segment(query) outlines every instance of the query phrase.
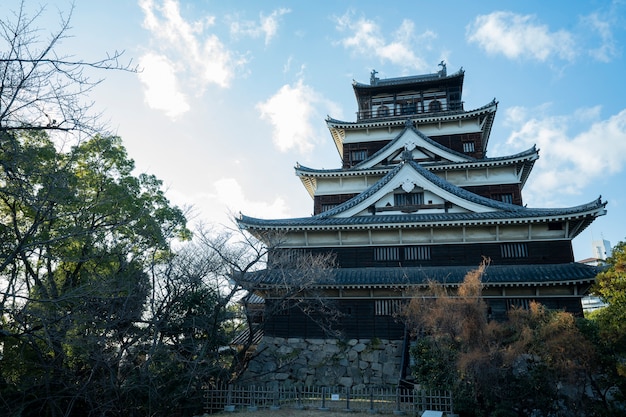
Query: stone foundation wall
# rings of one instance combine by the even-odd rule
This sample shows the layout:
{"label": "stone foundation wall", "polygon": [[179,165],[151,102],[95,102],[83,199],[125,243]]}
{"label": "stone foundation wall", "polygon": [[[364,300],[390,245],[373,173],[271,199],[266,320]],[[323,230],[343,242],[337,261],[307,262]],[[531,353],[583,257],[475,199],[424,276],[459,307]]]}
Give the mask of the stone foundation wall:
{"label": "stone foundation wall", "polygon": [[241,382],[260,384],[273,384],[284,386],[342,386],[354,388],[396,386],[399,380],[402,357],[402,340],[358,339],[343,340],[264,337],[257,349]]}

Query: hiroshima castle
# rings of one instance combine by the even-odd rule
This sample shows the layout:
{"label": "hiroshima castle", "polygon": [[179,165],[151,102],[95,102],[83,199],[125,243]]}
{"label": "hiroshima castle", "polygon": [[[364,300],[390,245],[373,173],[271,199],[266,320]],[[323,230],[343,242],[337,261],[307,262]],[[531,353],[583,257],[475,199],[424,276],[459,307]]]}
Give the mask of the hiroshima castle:
{"label": "hiroshima castle", "polygon": [[[496,100],[466,111],[462,95],[465,73],[462,69],[449,75],[443,61],[437,73],[393,78],[379,78],[374,70],[368,83],[352,82],[357,104],[356,122],[326,118],[326,123],[339,155],[337,169],[319,169],[298,165],[294,169],[312,200],[314,214],[308,218],[262,219],[240,215],[239,226],[262,240],[281,235],[280,243],[270,251],[268,266],[283,253],[333,254],[337,266],[298,293],[300,299],[321,295],[341,313],[341,319],[332,324],[333,336],[321,325],[323,312],[305,311],[282,301],[285,274],[272,267],[244,277],[241,282],[263,302],[266,311],[281,302],[280,312],[265,316],[259,324],[267,351],[314,351],[319,344],[332,354],[345,353],[344,370],[315,367],[312,359],[285,365],[282,374],[278,363],[272,377],[302,383],[333,380],[347,386],[396,384],[406,373],[407,331],[396,315],[405,302],[435,279],[452,290],[462,283],[466,274],[487,259],[491,260],[482,277],[483,294],[491,319],[504,320],[509,308],[525,308],[534,300],[548,307],[582,315],[581,300],[595,280],[596,267],[574,262],[572,240],[607,210],[601,197],[577,206],[561,208],[534,208],[525,206],[522,192],[540,152],[534,147],[510,156],[487,157],[488,144],[498,105]],[[363,362],[362,354],[371,350],[374,339],[386,358]],[[275,360],[267,353],[248,370],[253,374]]]}

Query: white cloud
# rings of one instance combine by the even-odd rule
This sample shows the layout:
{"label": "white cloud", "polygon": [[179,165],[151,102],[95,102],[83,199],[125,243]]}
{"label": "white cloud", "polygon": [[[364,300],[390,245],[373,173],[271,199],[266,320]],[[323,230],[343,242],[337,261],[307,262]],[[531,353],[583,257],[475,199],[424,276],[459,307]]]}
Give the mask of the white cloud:
{"label": "white cloud", "polygon": [[257,104],[257,108],[260,112],[260,117],[270,122],[273,127],[273,140],[275,145],[280,151],[284,152],[294,148],[303,153],[310,153],[320,136],[312,124],[320,119],[316,106],[320,105],[326,109],[333,109],[338,112],[337,105],[325,99],[308,85],[307,87],[301,79],[293,85],[285,85],[275,94],[266,101]]}
{"label": "white cloud", "polygon": [[[506,112],[507,123],[516,127],[507,140],[507,144],[515,150],[524,149],[536,144],[540,151],[541,158],[535,165],[532,175],[533,180],[528,182],[528,190],[533,199],[542,203],[550,200],[558,193],[577,194],[583,187],[623,170],[626,164],[626,109],[604,120],[598,120],[599,107],[580,110],[569,116],[550,116],[527,119],[523,122],[524,115],[531,114],[527,109],[515,108]],[[568,131],[573,126],[586,124],[585,129],[572,135]]]}
{"label": "white cloud", "polygon": [[249,191],[244,190],[235,178],[222,178],[215,181],[207,187],[208,192],[200,191],[190,195],[170,188],[167,193],[173,204],[183,207],[191,208],[188,217],[191,223],[232,226],[232,216],[236,216],[240,211],[247,215],[260,218],[288,218],[292,216],[285,199],[279,196],[274,197],[273,201],[256,201],[248,199],[245,195],[250,195]]}
{"label": "white cloud", "polygon": [[521,15],[504,11],[498,11],[487,15],[478,16],[467,28],[467,38],[470,43],[475,43],[489,53],[494,54],[502,54],[511,59],[534,59],[542,62],[554,57],[566,60],[572,60],[576,54],[574,39],[570,32],[563,30],[551,32],[547,25],[538,23],[533,15]]}
{"label": "white cloud", "polygon": [[275,10],[268,16],[260,15],[259,22],[251,21],[235,21],[231,23],[230,28],[231,34],[234,36],[246,36],[256,38],[263,36],[265,37],[265,44],[268,45],[275,36],[278,30],[278,25],[281,17],[291,11],[286,8],[281,8],[276,10]]}
{"label": "white cloud", "polygon": [[[192,22],[185,20],[181,15],[178,0],[140,0],[139,4],[144,13],[143,27],[149,31],[155,41],[150,44],[152,50],[146,53],[147,57],[159,55],[164,57],[162,61],[177,62],[176,66],[169,66],[172,70],[170,76],[176,79],[186,78],[192,80],[190,84],[184,86],[190,93],[201,94],[208,85],[212,84],[225,88],[229,86],[234,76],[235,70],[245,63],[245,59],[236,56],[233,52],[229,51],[216,35],[206,31],[215,23],[215,17],[207,16]],[[158,79],[145,77],[146,91],[152,91],[152,96],[163,96],[166,92],[155,92],[163,88]],[[178,81],[179,87],[183,84]]]}
{"label": "white cloud", "polygon": [[376,56],[382,61],[388,61],[394,64],[420,71],[426,70],[428,66],[422,58],[413,53],[419,43],[420,49],[430,49],[429,44],[437,35],[431,31],[426,31],[419,36],[415,36],[415,26],[413,22],[405,19],[394,33],[393,38],[389,41],[383,36],[380,26],[373,21],[365,18],[353,19],[352,13],[347,13],[342,16],[336,18],[336,29],[341,32],[349,32],[348,36],[340,40],[340,44],[358,54],[366,56]]}
{"label": "white cloud", "polygon": [[178,82],[176,78],[174,64],[164,56],[152,53],[148,53],[140,58],[139,65],[144,70],[138,74],[140,81],[145,85],[145,100],[149,107],[154,109],[163,111],[170,119],[175,119],[189,110],[189,105],[185,96],[179,89]]}
{"label": "white cloud", "polygon": [[289,211],[286,202],[283,198],[277,197],[272,202],[262,201],[251,201],[244,196],[250,193],[245,193],[239,183],[234,178],[223,178],[213,183],[216,190],[216,199],[225,206],[231,208],[236,208],[244,209],[247,215],[263,218],[282,218],[289,217]]}
{"label": "white cloud", "polygon": [[601,40],[601,45],[597,48],[589,50],[590,55],[595,59],[601,62],[609,62],[614,58],[619,55],[618,49],[612,32],[611,24],[608,19],[604,19],[599,13],[594,13],[581,19],[585,28],[590,29],[598,34]]}

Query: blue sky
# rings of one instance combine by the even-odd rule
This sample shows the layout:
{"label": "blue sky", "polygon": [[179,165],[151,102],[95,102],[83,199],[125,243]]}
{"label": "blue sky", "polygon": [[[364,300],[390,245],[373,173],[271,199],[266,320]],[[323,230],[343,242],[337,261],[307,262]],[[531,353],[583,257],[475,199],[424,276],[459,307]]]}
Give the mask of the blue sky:
{"label": "blue sky", "polygon": [[[531,207],[565,207],[586,203],[600,196],[608,202],[608,211],[574,241],[576,259],[591,257],[591,239],[626,240],[626,79],[626,1],[401,1],[258,1],[110,0],[106,1],[76,0],[68,39],[62,43],[63,51],[86,60],[97,59],[118,49],[142,69],[139,73],[107,72],[104,80],[89,98],[123,141],[138,170],[154,174],[164,181],[169,198],[180,206],[193,206],[193,223],[227,224],[230,212],[266,218],[305,216],[312,214],[312,201],[292,169],[297,162],[314,168],[337,168],[342,164],[323,120],[328,116],[353,122],[356,108],[351,81],[368,82],[371,70],[376,69],[380,78],[435,72],[440,61],[445,60],[449,72],[465,69],[464,109],[478,108],[496,98],[499,107],[489,144],[488,156],[512,154],[536,144],[541,153],[522,196]],[[40,24],[47,32],[57,28],[58,14],[70,11],[70,1],[48,0]],[[2,14],[6,20],[19,5],[18,0],[3,0]],[[27,9],[33,11],[43,2],[26,0]]]}

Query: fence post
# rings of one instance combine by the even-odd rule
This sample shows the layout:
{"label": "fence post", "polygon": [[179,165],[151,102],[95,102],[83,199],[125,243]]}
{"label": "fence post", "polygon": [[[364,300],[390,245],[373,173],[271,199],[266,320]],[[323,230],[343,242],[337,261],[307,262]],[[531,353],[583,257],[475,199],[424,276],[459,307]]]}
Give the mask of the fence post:
{"label": "fence post", "polygon": [[350,407],[350,388],[348,385],[346,388],[346,407],[345,411],[347,412],[351,412],[352,411]]}
{"label": "fence post", "polygon": [[325,403],[326,401],[325,392],[326,388],[324,387],[322,387],[322,404],[319,408],[320,411],[329,411],[329,410],[328,406],[327,408]]}
{"label": "fence post", "polygon": [[297,410],[301,410],[305,408],[304,407],[302,403],[301,393],[299,389],[295,387],[294,388],[294,389],[296,393],[296,408]]}
{"label": "fence post", "polygon": [[255,385],[252,385],[250,391],[249,389],[250,395],[250,404],[248,407],[248,411],[254,412],[252,411],[257,411],[258,407],[255,404],[255,396],[256,392]]}
{"label": "fence post", "polygon": [[273,403],[270,407],[270,410],[276,410],[280,409],[280,401],[281,391],[281,387],[279,386],[274,393],[273,398]]}
{"label": "fence post", "polygon": [[370,407],[368,411],[368,413],[373,414],[377,413],[374,407],[374,394],[372,390],[370,388]]}
{"label": "fence post", "polygon": [[226,404],[223,411],[228,412],[233,412],[235,411],[235,407],[232,403],[232,392],[233,388],[232,384],[228,384],[227,399]]}
{"label": "fence post", "polygon": [[402,412],[400,405],[401,401],[400,395],[401,397],[401,389],[402,388],[398,387],[396,389],[396,410],[393,411],[393,414],[396,415],[403,415],[405,414],[403,410]]}

